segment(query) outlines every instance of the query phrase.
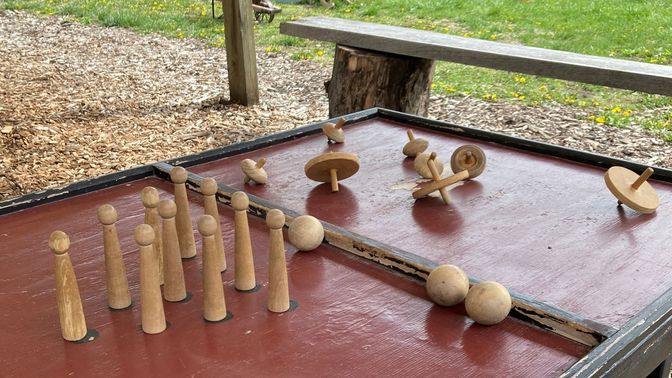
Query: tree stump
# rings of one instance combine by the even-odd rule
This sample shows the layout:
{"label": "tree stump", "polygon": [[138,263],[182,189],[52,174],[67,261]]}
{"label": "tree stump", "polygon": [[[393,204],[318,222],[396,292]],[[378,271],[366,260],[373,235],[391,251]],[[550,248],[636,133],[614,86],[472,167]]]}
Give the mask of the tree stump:
{"label": "tree stump", "polygon": [[378,52],[337,45],[335,54],[332,78],[326,83],[329,101],[329,114],[330,118],[336,117],[374,107],[381,107],[427,117],[431,84],[435,61],[431,60]]}

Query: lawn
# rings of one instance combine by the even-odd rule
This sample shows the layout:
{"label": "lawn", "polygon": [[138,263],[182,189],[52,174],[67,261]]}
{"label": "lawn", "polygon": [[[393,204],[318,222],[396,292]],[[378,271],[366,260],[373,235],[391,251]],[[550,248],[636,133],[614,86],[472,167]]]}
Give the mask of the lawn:
{"label": "lawn", "polygon": [[[335,9],[325,9],[315,0],[316,6],[279,4],[284,9],[272,23],[255,24],[256,44],[267,51],[285,52],[295,59],[313,59],[329,64],[333,51],[333,45],[279,35],[278,26],[281,21],[314,15],[324,15],[397,25],[458,35],[596,55],[608,56],[660,64],[672,64],[672,9],[666,0],[626,0],[618,2],[610,0],[492,0],[471,1],[457,0],[353,0],[351,4],[337,0]],[[440,62],[437,66],[433,86],[434,93],[456,96],[473,96],[489,101],[510,101],[535,106],[551,102],[585,108],[591,122],[622,127],[638,124],[659,132],[663,138],[672,142],[672,98],[549,79]],[[22,9],[44,15],[58,14],[71,16],[80,22],[125,27],[144,32],[156,32],[177,38],[202,38],[214,46],[224,47],[223,20],[210,17],[210,0],[3,0],[0,9]],[[216,14],[222,14],[218,5]]]}

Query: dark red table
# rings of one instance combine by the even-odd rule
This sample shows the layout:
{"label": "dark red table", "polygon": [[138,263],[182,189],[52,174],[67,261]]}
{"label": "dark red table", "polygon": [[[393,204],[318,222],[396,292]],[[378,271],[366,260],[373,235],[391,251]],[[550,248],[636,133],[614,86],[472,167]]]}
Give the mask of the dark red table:
{"label": "dark red table", "polygon": [[[147,166],[0,203],[0,257],[1,297],[4,310],[2,360],[7,375],[139,375],[330,376],[357,375],[466,376],[631,375],[670,374],[667,359],[672,349],[672,254],[667,253],[671,225],[672,171],[657,169],[652,182],[661,197],[661,206],[655,215],[643,216],[617,205],[601,178],[608,167],[619,164],[640,172],[645,168],[634,163],[409,116],[379,108],[347,116],[345,145],[328,145],[318,124],[196,155]],[[199,187],[202,177],[215,177],[220,184],[218,198],[229,265],[233,266],[233,210],[228,206],[232,192],[243,189],[251,196],[250,220],[259,292],[246,294],[233,290],[233,269],[223,273],[227,305],[235,318],[220,324],[205,323],[201,316],[200,256],[184,262],[187,288],[194,296],[190,302],[164,305],[171,326],[162,334],[151,336],[140,332],[138,257],[132,234],[144,215],[139,193],[147,184],[159,188],[162,198],[172,197],[168,173],[175,164],[188,168],[193,225],[203,210]],[[485,327],[472,323],[461,305],[445,309],[431,304],[424,290],[424,280],[430,270],[442,262],[460,265],[475,281],[495,279],[510,289],[515,303],[510,317],[497,326]],[[299,252],[286,242],[290,296],[300,304],[296,310],[280,315],[266,311],[268,231],[262,218],[270,208],[282,208],[289,221],[300,214],[311,214],[325,222],[325,243],[314,252]],[[410,190],[418,183],[412,161],[401,154],[408,128],[430,141],[430,149],[446,162],[454,149],[463,144],[476,144],[484,150],[489,162],[483,175],[450,190],[452,202],[448,207],[435,197],[413,201]],[[58,228],[68,233],[72,242],[71,255],[79,281],[88,326],[101,334],[91,343],[73,344],[61,340],[56,307],[52,256],[46,245],[49,234]],[[135,306],[127,312],[111,312],[106,308],[101,228],[96,219],[96,208],[106,202],[116,206],[119,216],[118,228]],[[312,157],[327,150],[357,152],[362,164],[358,174],[341,182],[339,193],[331,193],[330,186],[306,179],[302,166]],[[266,186],[244,185],[239,163],[243,158],[265,158],[269,181]]]}

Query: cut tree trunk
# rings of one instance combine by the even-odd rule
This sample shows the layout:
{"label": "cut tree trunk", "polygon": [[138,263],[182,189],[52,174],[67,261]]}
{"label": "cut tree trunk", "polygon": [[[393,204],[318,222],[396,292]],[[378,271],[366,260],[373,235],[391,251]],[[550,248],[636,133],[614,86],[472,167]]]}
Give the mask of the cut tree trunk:
{"label": "cut tree trunk", "polygon": [[434,68],[433,60],[383,53],[337,45],[335,55],[332,77],[327,84],[330,117],[335,117],[374,107],[381,107],[427,117],[431,84]]}

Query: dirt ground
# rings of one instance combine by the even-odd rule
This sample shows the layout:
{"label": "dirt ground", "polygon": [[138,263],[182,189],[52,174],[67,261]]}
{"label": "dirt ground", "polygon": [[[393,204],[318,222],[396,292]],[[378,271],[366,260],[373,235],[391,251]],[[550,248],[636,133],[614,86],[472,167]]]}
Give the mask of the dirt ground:
{"label": "dirt ground", "polygon": [[[202,41],[171,39],[156,35],[144,35],[121,29],[76,24],[59,17],[40,18],[21,12],[5,11],[0,15],[0,200],[35,191],[62,185],[139,165],[197,152],[300,126],[327,118],[327,100],[322,83],[330,76],[330,68],[311,61],[295,61],[282,54],[258,52],[258,70],[261,100],[259,106],[245,107],[227,103],[228,91],[225,49],[208,47]],[[672,146],[639,126],[623,129],[596,125],[579,120],[586,117],[579,110],[557,104],[534,108],[508,103],[493,103],[477,99],[433,96],[429,117],[466,126],[487,129],[665,167],[672,167]]]}

